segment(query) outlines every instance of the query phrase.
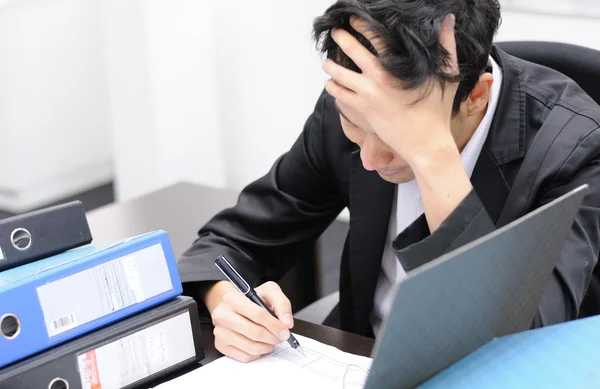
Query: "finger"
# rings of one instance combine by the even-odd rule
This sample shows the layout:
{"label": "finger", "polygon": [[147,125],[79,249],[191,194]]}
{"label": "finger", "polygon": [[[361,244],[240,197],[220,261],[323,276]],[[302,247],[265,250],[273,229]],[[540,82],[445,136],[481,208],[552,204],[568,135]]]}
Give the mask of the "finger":
{"label": "finger", "polygon": [[222,343],[215,338],[215,348],[222,354],[232,358],[240,362],[247,363],[256,360],[260,358],[260,356],[251,355],[242,351],[231,345]]}
{"label": "finger", "polygon": [[456,75],[460,74],[457,56],[456,42],[455,35],[455,16],[452,14],[446,16],[442,22],[440,33],[440,43],[449,54],[449,58],[447,66],[444,71],[449,74]]}
{"label": "finger", "polygon": [[386,46],[384,40],[372,30],[370,25],[363,19],[355,16],[350,17],[350,26],[356,31],[365,37],[371,44],[375,50],[378,55],[380,55],[385,52]]}
{"label": "finger", "polygon": [[228,344],[251,356],[261,356],[272,352],[274,348],[273,345],[251,340],[236,332],[224,327],[215,327],[214,331],[215,339],[217,339],[224,344]]}
{"label": "finger", "polygon": [[281,342],[281,340],[263,327],[242,316],[230,309],[217,308],[213,314],[212,320],[215,327],[219,327],[219,326],[228,328],[247,337],[252,340],[275,345]]}
{"label": "finger", "polygon": [[360,74],[337,64],[330,59],[324,60],[323,69],[328,75],[339,84],[352,91],[361,94],[370,95],[369,80]]}
{"label": "finger", "polygon": [[273,316],[265,309],[252,302],[240,293],[231,293],[224,296],[224,301],[231,306],[234,311],[266,329],[282,341],[289,339],[290,335],[289,329],[279,320]]}
{"label": "finger", "polygon": [[363,73],[367,73],[371,72],[375,69],[377,69],[378,64],[375,56],[353,36],[347,31],[343,29],[334,29],[331,33],[332,38],[344,53],[360,68]]}
{"label": "finger", "polygon": [[289,328],[293,327],[293,322],[291,302],[290,301],[283,292],[278,284],[274,282],[268,282],[255,289],[259,295],[268,306],[270,306],[278,318]]}
{"label": "finger", "polygon": [[359,102],[360,100],[359,95],[353,91],[350,90],[339,84],[334,80],[328,80],[326,83],[325,88],[328,93],[338,101],[352,108],[360,106]]}

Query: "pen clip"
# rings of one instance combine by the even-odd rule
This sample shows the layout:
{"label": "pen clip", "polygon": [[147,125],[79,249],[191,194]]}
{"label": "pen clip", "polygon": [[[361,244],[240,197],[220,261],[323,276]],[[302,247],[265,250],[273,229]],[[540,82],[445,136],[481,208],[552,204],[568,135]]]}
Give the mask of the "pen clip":
{"label": "pen clip", "polygon": [[215,260],[215,264],[221,271],[238,289],[241,293],[246,294],[250,292],[251,288],[250,286],[224,256],[220,256]]}

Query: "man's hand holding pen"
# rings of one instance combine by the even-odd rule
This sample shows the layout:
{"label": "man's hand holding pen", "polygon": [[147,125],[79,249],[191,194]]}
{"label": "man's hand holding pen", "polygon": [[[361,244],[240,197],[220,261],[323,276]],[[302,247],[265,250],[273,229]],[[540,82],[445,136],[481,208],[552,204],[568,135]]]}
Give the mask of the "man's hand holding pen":
{"label": "man's hand holding pen", "polygon": [[206,295],[205,301],[211,315],[214,327],[215,346],[219,352],[230,357],[242,362],[249,362],[273,351],[274,346],[290,338],[290,329],[294,326],[290,301],[275,282],[268,282],[256,288],[257,293],[265,303],[272,308],[278,318],[271,316],[268,311],[254,303],[245,296],[229,281],[220,281],[211,288]]}

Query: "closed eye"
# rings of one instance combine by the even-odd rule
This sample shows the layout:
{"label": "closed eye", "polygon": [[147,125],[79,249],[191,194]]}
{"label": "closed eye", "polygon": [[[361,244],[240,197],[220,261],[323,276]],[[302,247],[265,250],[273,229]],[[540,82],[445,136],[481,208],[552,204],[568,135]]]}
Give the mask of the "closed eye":
{"label": "closed eye", "polygon": [[342,111],[339,107],[336,100],[335,104],[334,104],[339,115],[340,115],[350,124],[356,127],[357,126],[348,119],[348,118]]}
{"label": "closed eye", "polygon": [[342,127],[346,138],[356,146],[357,150],[352,152],[359,152],[364,135],[363,135],[361,130],[357,127],[356,127],[349,123],[342,125]]}

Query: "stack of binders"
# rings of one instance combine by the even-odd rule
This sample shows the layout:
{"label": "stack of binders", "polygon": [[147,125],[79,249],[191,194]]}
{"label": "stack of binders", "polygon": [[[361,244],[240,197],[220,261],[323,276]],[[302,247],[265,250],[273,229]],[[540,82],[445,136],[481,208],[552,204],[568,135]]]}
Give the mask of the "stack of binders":
{"label": "stack of binders", "polygon": [[171,373],[185,366],[195,364],[204,357],[197,306],[192,298],[181,296],[182,287],[170,241],[166,232],[160,230],[103,246],[91,246],[92,237],[81,202],[72,202],[0,221],[0,389],[108,389],[137,388]]}

